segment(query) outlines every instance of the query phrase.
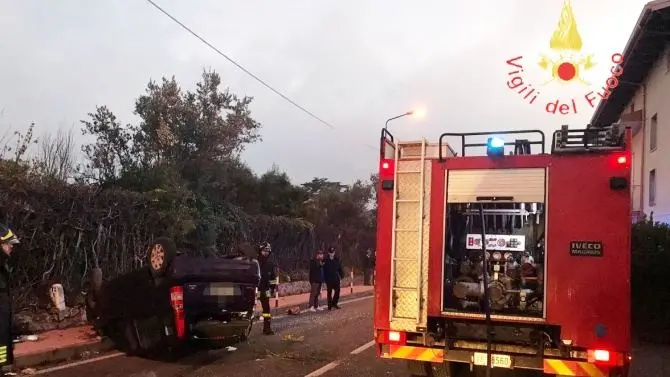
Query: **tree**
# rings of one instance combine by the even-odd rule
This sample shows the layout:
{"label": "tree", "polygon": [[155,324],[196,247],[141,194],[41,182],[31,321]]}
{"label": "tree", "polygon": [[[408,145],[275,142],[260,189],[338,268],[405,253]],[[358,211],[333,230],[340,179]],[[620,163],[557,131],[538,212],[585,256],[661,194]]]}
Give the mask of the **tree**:
{"label": "tree", "polygon": [[307,191],[298,186],[294,186],[285,172],[281,172],[277,166],[273,166],[272,168],[261,176],[258,183],[259,187],[259,197],[261,204],[261,212],[270,215],[296,217],[300,215],[303,203],[308,197]]}
{"label": "tree", "polygon": [[64,131],[61,127],[56,134],[46,133],[42,138],[37,157],[33,163],[37,174],[43,178],[65,181],[73,176],[74,170],[74,142],[72,130]]}
{"label": "tree", "polygon": [[374,198],[374,187],[368,182],[357,181],[352,185],[348,186],[321,178],[315,178],[311,182],[302,185],[309,187],[310,192],[315,192],[305,204],[305,217],[314,225],[319,248],[336,247],[342,255],[345,264],[352,265],[358,265],[360,252],[366,248],[374,246],[374,237],[376,226],[375,213],[370,203]]}
{"label": "tree", "polygon": [[4,160],[13,151],[13,161],[17,163],[21,162],[23,158],[32,144],[36,144],[38,141],[33,134],[35,124],[31,123],[25,134],[18,131],[14,131],[15,143],[13,148],[10,144],[10,138],[6,134],[1,137],[0,141],[3,145],[0,149],[0,159]]}
{"label": "tree", "polygon": [[324,189],[341,191],[347,187],[339,182],[334,182],[330,181],[326,178],[321,178],[315,177],[309,182],[303,183],[302,186],[307,190],[310,195],[316,195],[320,193]]}
{"label": "tree", "polygon": [[85,179],[100,183],[111,182],[117,180],[122,172],[132,167],[133,159],[132,153],[129,143],[131,139],[132,126],[122,127],[114,114],[105,106],[99,106],[94,113],[88,113],[90,120],[82,120],[82,134],[96,136],[95,143],[82,146],[82,149],[89,161],[83,174]]}
{"label": "tree", "polygon": [[135,112],[142,120],[135,130],[133,137],[134,152],[145,166],[160,164],[164,162],[177,164],[183,161],[193,163],[204,170],[208,163],[220,161],[235,156],[244,149],[245,145],[260,139],[258,132],[261,125],[251,117],[249,106],[252,101],[251,97],[238,97],[227,90],[221,91],[219,87],[221,83],[220,75],[213,71],[204,71],[195,91],[183,91],[174,78],[169,79],[163,78],[160,85],[153,81],[149,82],[146,93],[138,98],[135,105]]}

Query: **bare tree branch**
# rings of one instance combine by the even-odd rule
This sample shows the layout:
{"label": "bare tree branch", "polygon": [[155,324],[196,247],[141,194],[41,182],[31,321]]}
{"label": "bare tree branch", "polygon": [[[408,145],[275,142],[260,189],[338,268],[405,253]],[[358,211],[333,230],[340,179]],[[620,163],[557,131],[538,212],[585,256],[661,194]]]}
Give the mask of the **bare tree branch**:
{"label": "bare tree branch", "polygon": [[61,128],[56,134],[46,133],[42,139],[34,166],[40,176],[61,181],[65,181],[70,177],[74,170],[74,139],[72,129],[66,131]]}

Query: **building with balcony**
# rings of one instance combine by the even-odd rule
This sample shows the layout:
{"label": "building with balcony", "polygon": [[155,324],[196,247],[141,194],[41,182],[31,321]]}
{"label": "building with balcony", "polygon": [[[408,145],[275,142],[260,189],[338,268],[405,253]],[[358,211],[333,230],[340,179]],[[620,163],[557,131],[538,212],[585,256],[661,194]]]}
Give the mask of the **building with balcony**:
{"label": "building with balcony", "polygon": [[645,6],[627,43],[624,52],[623,72],[619,77],[619,86],[612,90],[609,98],[600,102],[591,118],[591,126],[604,126],[617,122],[631,127],[633,132],[632,159],[632,201],[634,221],[643,214],[653,214],[655,220],[670,223],[670,43],[670,0],[651,1]]}

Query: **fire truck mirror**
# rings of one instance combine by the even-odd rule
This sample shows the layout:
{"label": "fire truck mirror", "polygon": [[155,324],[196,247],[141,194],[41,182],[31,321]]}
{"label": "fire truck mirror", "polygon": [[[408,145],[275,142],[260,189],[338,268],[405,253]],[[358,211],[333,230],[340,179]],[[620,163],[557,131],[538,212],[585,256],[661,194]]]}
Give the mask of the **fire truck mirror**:
{"label": "fire truck mirror", "polygon": [[611,177],[610,180],[610,188],[613,190],[624,190],[628,188],[628,182],[626,178],[624,177]]}
{"label": "fire truck mirror", "polygon": [[383,180],[381,185],[383,190],[393,190],[394,186],[394,181],[392,180]]}

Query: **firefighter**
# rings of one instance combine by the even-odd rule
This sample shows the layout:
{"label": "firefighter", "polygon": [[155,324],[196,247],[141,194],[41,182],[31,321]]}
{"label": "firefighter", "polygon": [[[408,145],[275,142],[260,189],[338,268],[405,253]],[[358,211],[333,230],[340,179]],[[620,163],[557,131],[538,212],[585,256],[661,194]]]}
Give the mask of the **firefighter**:
{"label": "firefighter", "polygon": [[260,245],[258,260],[261,273],[261,277],[259,285],[259,300],[262,306],[263,328],[263,334],[268,335],[275,335],[271,328],[271,321],[270,298],[273,296],[278,284],[277,273],[275,263],[270,259],[271,245],[266,242]]}
{"label": "firefighter", "polygon": [[10,286],[10,271],[9,261],[14,245],[20,243],[18,238],[9,227],[0,223],[0,245],[2,249],[0,253],[0,367],[12,366],[13,362],[13,342],[11,332],[12,323],[11,306],[11,298],[9,290]]}

